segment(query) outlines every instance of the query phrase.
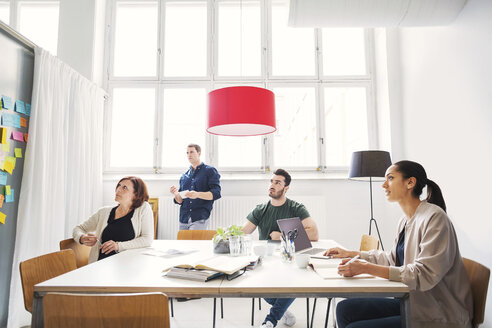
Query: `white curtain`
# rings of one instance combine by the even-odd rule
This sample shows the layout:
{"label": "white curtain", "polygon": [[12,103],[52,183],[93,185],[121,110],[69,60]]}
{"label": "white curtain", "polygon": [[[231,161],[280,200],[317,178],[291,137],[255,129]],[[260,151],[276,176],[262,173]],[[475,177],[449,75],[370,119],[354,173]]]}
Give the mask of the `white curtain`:
{"label": "white curtain", "polygon": [[59,241],[71,237],[71,231],[75,225],[86,219],[102,205],[102,125],[104,102],[104,91],[52,55],[40,48],[36,47],[31,115],[29,125],[29,138],[26,149],[24,169],[20,193],[15,246],[10,291],[8,327],[17,327],[30,324],[31,316],[24,308],[22,290],[19,271],[19,263],[27,259],[59,250]]}

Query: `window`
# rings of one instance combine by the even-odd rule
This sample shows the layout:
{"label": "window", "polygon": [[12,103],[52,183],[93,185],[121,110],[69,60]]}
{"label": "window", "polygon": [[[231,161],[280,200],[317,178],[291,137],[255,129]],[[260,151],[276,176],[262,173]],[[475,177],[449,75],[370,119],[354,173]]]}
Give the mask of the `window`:
{"label": "window", "polygon": [[[112,0],[110,30],[113,37],[108,47],[107,87],[112,97],[105,120],[107,158],[105,162],[105,172],[122,170],[141,172],[182,172],[189,164],[186,155],[186,145],[197,142],[202,148],[201,159],[223,171],[248,171],[259,172],[280,167],[290,170],[315,171],[327,171],[348,166],[352,151],[378,147],[374,121],[378,118],[371,100],[373,91],[372,62],[372,30],[354,28],[334,29],[292,28],[287,26],[288,6],[285,0],[174,0],[146,1]],[[207,113],[207,93],[217,88],[240,85],[263,87],[271,90],[275,93],[277,132],[264,136],[238,137],[217,136],[206,133]]]}
{"label": "window", "polygon": [[25,35],[29,39],[39,46],[47,50],[54,55],[57,55],[58,33],[59,9],[59,1],[18,1],[18,11],[19,17],[18,28],[21,34]]}
{"label": "window", "polygon": [[10,20],[10,6],[8,1],[0,1],[0,20],[4,22],[5,24],[9,24]]}

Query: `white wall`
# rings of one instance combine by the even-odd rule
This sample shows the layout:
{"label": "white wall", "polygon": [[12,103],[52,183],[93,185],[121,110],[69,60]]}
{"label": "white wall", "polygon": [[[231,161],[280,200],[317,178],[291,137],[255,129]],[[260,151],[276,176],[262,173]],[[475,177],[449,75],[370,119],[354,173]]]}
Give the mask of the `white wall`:
{"label": "white wall", "polygon": [[[490,172],[492,157],[492,3],[488,0],[470,0],[458,18],[451,26],[428,28],[406,28],[400,30],[401,76],[405,150],[408,158],[421,162],[427,170],[429,178],[437,182],[442,188],[448,207],[448,211],[457,231],[462,255],[482,263],[488,267],[492,268],[492,217],[490,208],[492,179]],[[489,296],[484,327],[492,327],[492,295],[489,290]]]}

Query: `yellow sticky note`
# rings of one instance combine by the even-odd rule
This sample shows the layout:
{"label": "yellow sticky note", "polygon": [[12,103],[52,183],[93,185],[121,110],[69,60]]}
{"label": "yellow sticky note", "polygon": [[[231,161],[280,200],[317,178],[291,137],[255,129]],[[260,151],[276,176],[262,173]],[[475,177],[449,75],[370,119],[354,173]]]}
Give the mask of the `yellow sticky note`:
{"label": "yellow sticky note", "polygon": [[2,146],[2,151],[7,152],[7,154],[10,150],[10,146],[9,143],[3,143]]}
{"label": "yellow sticky note", "polygon": [[5,195],[10,195],[11,193],[11,189],[10,185],[6,185],[5,188]]}
{"label": "yellow sticky note", "polygon": [[4,168],[2,168],[10,174],[12,174],[12,173],[14,169],[14,165],[9,161],[5,161],[4,166]]}
{"label": "yellow sticky note", "polygon": [[3,131],[1,131],[0,136],[0,143],[5,144],[7,141],[7,128],[5,127],[0,129]]}
{"label": "yellow sticky note", "polygon": [[20,148],[15,148],[15,157],[20,158],[22,158],[22,149]]}
{"label": "yellow sticky note", "polygon": [[0,212],[0,222],[1,224],[5,224],[6,215],[5,214]]}

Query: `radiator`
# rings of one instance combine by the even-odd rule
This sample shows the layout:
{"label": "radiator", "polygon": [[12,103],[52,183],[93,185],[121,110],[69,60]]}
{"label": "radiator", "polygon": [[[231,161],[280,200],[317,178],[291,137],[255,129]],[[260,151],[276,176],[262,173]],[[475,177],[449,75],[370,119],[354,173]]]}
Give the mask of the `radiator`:
{"label": "radiator", "polygon": [[[241,225],[245,223],[246,217],[257,205],[270,200],[265,196],[225,196],[215,202],[211,214],[209,224],[207,229],[214,230],[218,227],[226,227],[232,224]],[[175,204],[172,197],[159,197],[158,234],[158,239],[175,239],[177,235],[179,224],[179,205]],[[292,199],[305,205],[311,216],[317,223],[320,234],[320,238],[322,238],[322,232],[326,230],[327,225],[325,221],[326,213],[326,207],[325,197],[319,196],[292,196]],[[257,231],[254,232],[254,238],[257,238]]]}

